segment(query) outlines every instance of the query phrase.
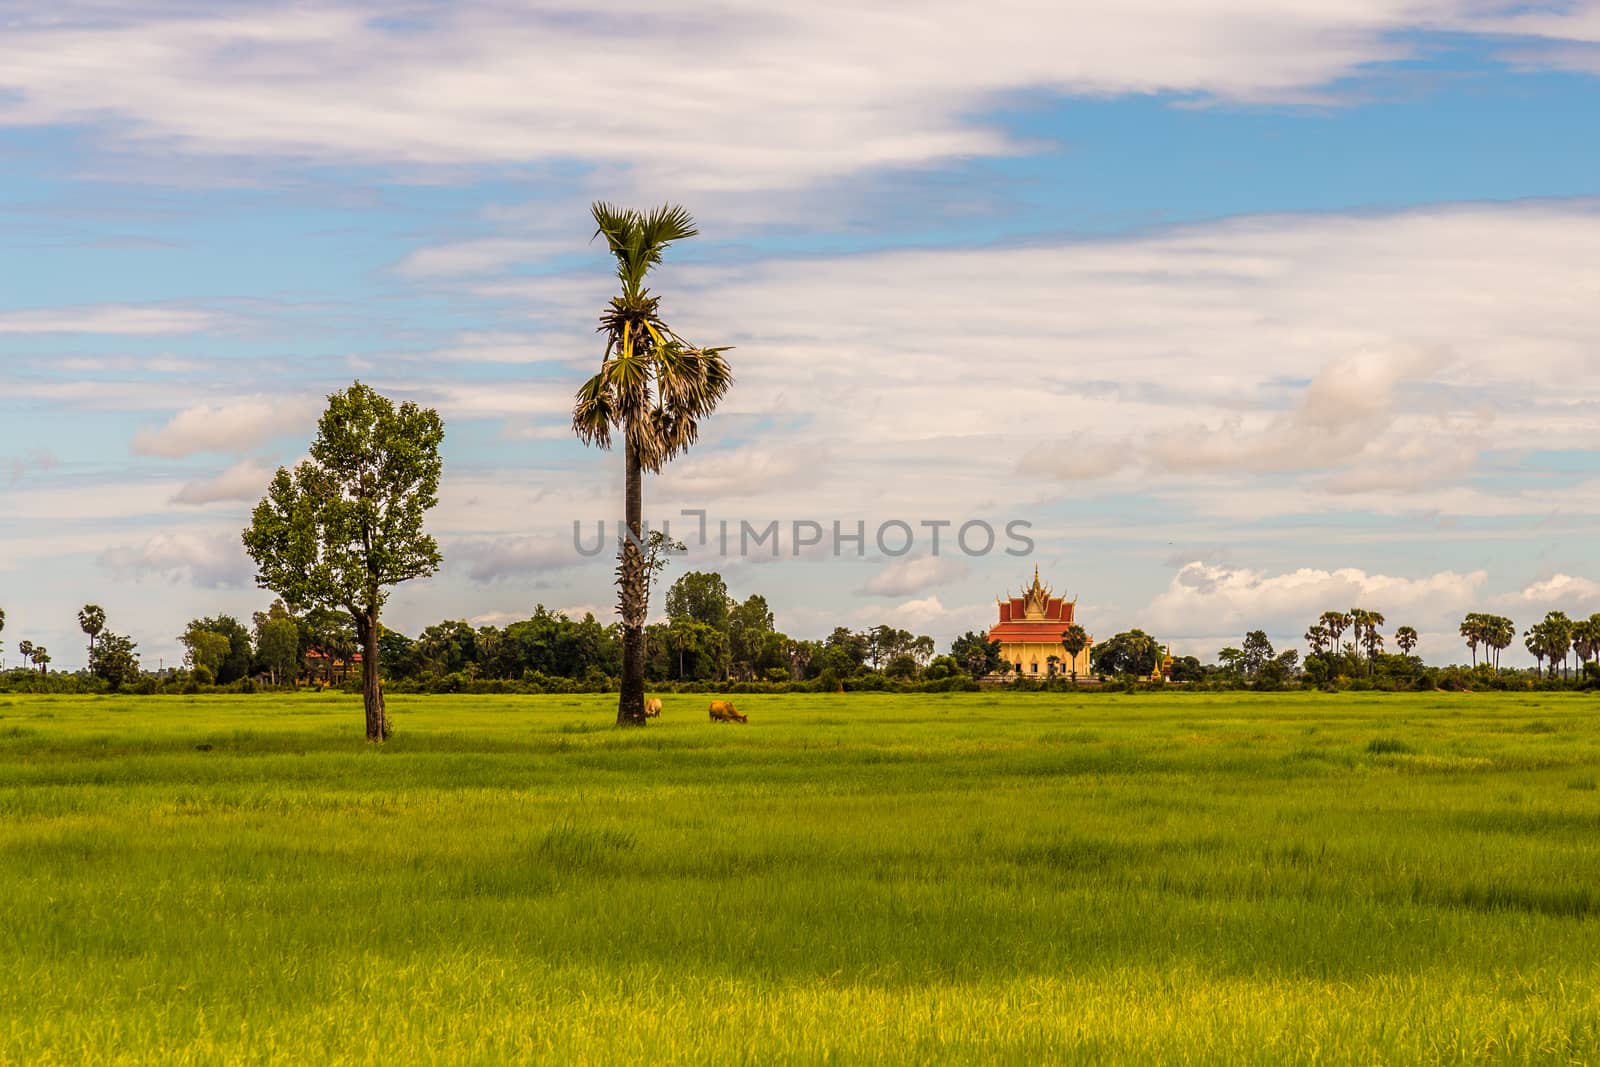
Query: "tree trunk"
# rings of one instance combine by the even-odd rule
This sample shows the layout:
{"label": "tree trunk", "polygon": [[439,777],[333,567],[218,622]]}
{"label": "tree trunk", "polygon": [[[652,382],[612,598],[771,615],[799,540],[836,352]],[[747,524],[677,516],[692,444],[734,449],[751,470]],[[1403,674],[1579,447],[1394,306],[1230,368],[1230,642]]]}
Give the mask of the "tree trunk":
{"label": "tree trunk", "polygon": [[627,528],[623,536],[618,570],[619,588],[619,606],[623,624],[623,655],[617,726],[643,726],[647,722],[644,706],[644,626],[647,613],[648,589],[645,563],[642,551],[642,472],[631,436],[625,447],[625,520]]}
{"label": "tree trunk", "polygon": [[377,609],[370,609],[359,621],[360,635],[363,647],[363,692],[366,726],[366,739],[370,742],[381,743],[387,740],[390,735],[382,692],[378,643],[379,627],[379,617]]}

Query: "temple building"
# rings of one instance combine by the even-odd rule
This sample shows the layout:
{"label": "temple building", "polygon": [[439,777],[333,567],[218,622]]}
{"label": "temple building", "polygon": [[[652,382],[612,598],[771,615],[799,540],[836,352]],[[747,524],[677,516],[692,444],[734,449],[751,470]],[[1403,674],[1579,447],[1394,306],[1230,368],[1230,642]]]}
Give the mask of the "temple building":
{"label": "temple building", "polygon": [[[1029,676],[1045,676],[1052,673],[1072,674],[1075,667],[1062,644],[1063,633],[1075,622],[1075,602],[1053,595],[1049,587],[1041,585],[1037,566],[1031,587],[1024,589],[1021,596],[1008,596],[998,601],[999,620],[989,633],[989,640],[1001,642],[1001,657],[1011,668]],[[1075,672],[1080,678],[1090,675],[1089,646],[1076,656]],[[1050,657],[1055,657],[1058,662],[1052,666]]]}

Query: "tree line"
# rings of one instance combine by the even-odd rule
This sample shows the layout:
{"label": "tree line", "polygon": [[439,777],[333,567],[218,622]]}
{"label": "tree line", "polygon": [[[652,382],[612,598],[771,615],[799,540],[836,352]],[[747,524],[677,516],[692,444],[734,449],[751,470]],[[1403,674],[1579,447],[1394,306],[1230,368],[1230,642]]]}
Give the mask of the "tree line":
{"label": "tree line", "polygon": [[[438,502],[444,427],[436,411],[387,398],[359,382],[329,396],[306,460],[276,472],[241,535],[259,586],[279,596],[249,627],[226,614],[192,620],[182,636],[187,669],[157,680],[140,674],[134,642],[106,628],[105,611],[86,604],[79,621],[89,640],[89,674],[111,688],[360,682],[368,741],[383,742],[391,733],[383,697],[385,669],[398,684],[453,686],[517,682],[540,689],[553,680],[618,691],[618,725],[643,725],[645,685],[803,685],[831,689],[889,684],[956,685],[1011,671],[998,644],[979,631],[964,634],[940,657],[931,638],[883,624],[860,632],[840,626],[822,641],[795,640],[779,631],[764,597],[731,598],[719,575],[692,571],[667,592],[667,622],[648,624],[650,591],[672,546],[642,528],[642,481],[688,450],[734,381],[724,346],[694,346],[669,326],[645,280],[671,244],[697,235],[691,215],[673,204],[642,213],[596,202],[590,212],[614,262],[619,291],[600,312],[598,330],[605,341],[599,369],[575,394],[571,426],[579,440],[604,450],[622,444],[625,519],[616,575],[620,621],[609,626],[536,608],[530,617],[500,628],[446,620],[411,638],[384,626],[381,613],[394,586],[436,573],[443,557],[423,518]],[[1132,629],[1092,646],[1081,625],[1062,632],[1062,657],[1050,656],[1048,683],[1066,666],[1063,682],[1076,686],[1078,657],[1086,648],[1096,677],[1149,678],[1165,670],[1175,682],[1236,680],[1253,685],[1374,679],[1411,660],[1417,631],[1404,625],[1393,634],[1398,656],[1386,654],[1381,612],[1325,611],[1305,634],[1310,654],[1275,653],[1262,630],[1253,631],[1209,667],[1188,656],[1171,661],[1151,635]],[[1600,616],[1576,622],[1554,611],[1523,636],[1540,669],[1576,658],[1585,674],[1600,647]],[[1516,634],[1508,618],[1474,613],[1461,624],[1475,660],[1480,646],[1497,658]],[[49,650],[24,639],[17,647],[38,677],[48,678]]]}

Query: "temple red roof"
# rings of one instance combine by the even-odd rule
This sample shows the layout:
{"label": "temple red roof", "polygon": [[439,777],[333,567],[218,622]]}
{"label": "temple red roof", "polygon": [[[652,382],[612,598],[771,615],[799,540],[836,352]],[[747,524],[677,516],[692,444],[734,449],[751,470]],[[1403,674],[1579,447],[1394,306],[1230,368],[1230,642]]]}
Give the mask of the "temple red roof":
{"label": "temple red roof", "polygon": [[1032,586],[1024,590],[1021,596],[1009,596],[998,601],[998,623],[989,631],[989,639],[1005,642],[1043,642],[1053,644],[1059,643],[1062,634],[1075,620],[1075,602],[1052,594],[1050,589],[1042,585],[1036,568]]}

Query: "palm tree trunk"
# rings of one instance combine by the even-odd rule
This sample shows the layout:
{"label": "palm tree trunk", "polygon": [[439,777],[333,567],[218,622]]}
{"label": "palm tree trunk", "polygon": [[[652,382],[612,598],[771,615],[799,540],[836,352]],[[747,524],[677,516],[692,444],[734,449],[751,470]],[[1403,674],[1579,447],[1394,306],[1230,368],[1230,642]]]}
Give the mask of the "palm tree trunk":
{"label": "palm tree trunk", "polygon": [[617,726],[645,725],[647,721],[644,711],[644,624],[647,613],[648,588],[642,551],[642,471],[631,436],[624,433],[628,438],[625,449],[625,531],[618,570],[621,614],[623,623],[623,655]]}
{"label": "palm tree trunk", "polygon": [[379,616],[376,608],[368,610],[359,620],[358,624],[363,650],[363,693],[366,722],[366,739],[370,742],[380,743],[386,741],[390,735],[382,691],[378,644]]}

